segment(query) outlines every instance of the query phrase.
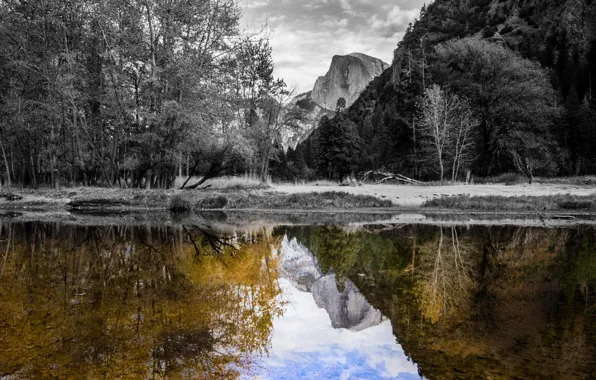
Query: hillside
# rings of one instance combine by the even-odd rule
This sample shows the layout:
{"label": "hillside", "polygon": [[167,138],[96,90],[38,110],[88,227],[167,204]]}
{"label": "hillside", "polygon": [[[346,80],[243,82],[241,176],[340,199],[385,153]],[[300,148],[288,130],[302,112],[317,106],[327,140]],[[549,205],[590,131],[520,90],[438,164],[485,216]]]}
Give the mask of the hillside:
{"label": "hillside", "polygon": [[[596,2],[591,0],[562,0],[545,2],[534,0],[437,0],[422,9],[419,19],[411,24],[395,52],[392,66],[371,82],[347,111],[347,117],[356,126],[361,142],[361,153],[358,164],[354,165],[354,173],[383,167],[417,178],[436,179],[436,170],[429,169],[420,139],[414,132],[419,115],[419,105],[425,90],[436,83],[470,100],[474,111],[483,121],[487,110],[469,67],[455,67],[454,56],[444,52],[458,47],[446,43],[460,40],[464,44],[479,46],[509,57],[520,65],[537,72],[550,83],[546,93],[554,92],[546,106],[542,127],[531,125],[536,115],[521,115],[508,121],[508,136],[516,136],[519,146],[525,141],[538,141],[532,151],[519,153],[510,145],[505,145],[497,138],[505,133],[502,129],[490,130],[490,123],[482,122],[474,132],[475,148],[469,155],[473,158],[467,168],[473,176],[491,176],[509,172],[549,175],[596,174],[596,148],[594,86],[593,80],[596,76]],[[313,135],[297,148],[295,155],[306,157],[307,168],[316,168],[318,159],[316,151],[317,136]],[[515,82],[515,73],[510,72],[511,80]],[[529,161],[539,162],[532,166]]]}

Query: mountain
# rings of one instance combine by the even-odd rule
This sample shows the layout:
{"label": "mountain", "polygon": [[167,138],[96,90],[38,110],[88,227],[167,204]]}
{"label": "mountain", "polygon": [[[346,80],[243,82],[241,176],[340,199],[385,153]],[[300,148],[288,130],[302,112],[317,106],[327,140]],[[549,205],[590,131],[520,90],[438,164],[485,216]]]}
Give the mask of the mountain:
{"label": "mountain", "polygon": [[312,90],[297,96],[288,105],[288,109],[297,108],[303,112],[303,119],[297,123],[299,127],[282,135],[282,145],[285,151],[289,147],[295,148],[297,144],[303,141],[318,125],[323,116],[333,117],[335,113],[335,108],[338,98],[343,97],[346,101],[346,106],[351,105],[366,87],[368,83],[390,66],[390,65],[376,58],[360,53],[354,53],[343,56],[337,55],[333,57],[329,70],[325,75],[318,78]]}
{"label": "mountain", "polygon": [[326,310],[330,318],[331,323],[334,328],[344,328],[354,331],[361,331],[379,324],[382,322],[382,315],[380,311],[372,307],[352,282],[348,280],[345,281],[343,291],[339,292],[335,274],[331,273],[316,281],[313,285],[313,295],[317,306]]}
{"label": "mountain", "polygon": [[[531,162],[536,173],[544,176],[586,174],[596,174],[596,82],[596,0],[436,0],[421,9],[421,15],[409,28],[395,50],[392,65],[371,81],[347,110],[348,117],[357,127],[362,143],[362,152],[356,173],[382,168],[420,179],[436,179],[437,172],[428,161],[429,156],[416,132],[421,100],[426,89],[437,84],[468,98],[476,115],[485,119],[474,132],[471,163],[466,168],[474,176],[492,176],[516,172],[528,175],[520,162]],[[523,67],[536,66],[548,80],[552,88],[555,114],[543,126],[543,131],[531,131],[532,117],[523,118],[523,112],[534,108],[522,106],[515,110],[516,101],[502,101],[503,111],[520,114],[507,121],[486,118],[487,107],[475,92],[479,85],[490,91],[495,91],[488,82],[480,84],[484,71],[456,65],[439,51],[445,46],[464,40],[471,46],[477,41],[493,51],[503,48],[524,60]],[[311,135],[309,139],[296,147],[296,156],[303,156],[307,169],[314,169],[318,160],[316,154],[317,136]],[[524,141],[537,141],[538,136],[549,145],[533,146],[531,151],[503,143],[502,135]],[[495,80],[506,83],[520,82],[511,76],[507,81],[496,76]],[[507,94],[493,99],[507,99]],[[521,153],[527,156],[520,161]],[[521,129],[525,135],[519,138]]]}
{"label": "mountain", "polygon": [[295,148],[297,144],[303,141],[317,126],[320,119],[324,116],[333,117],[334,111],[329,110],[320,106],[312,100],[312,90],[295,97],[286,107],[291,110],[299,109],[303,119],[297,122],[297,128],[285,132],[282,138],[282,145],[285,151],[290,147]]}
{"label": "mountain", "polygon": [[334,110],[338,99],[342,96],[346,101],[346,105],[349,106],[357,99],[361,92],[365,89],[369,82],[390,66],[388,64],[376,58],[360,53],[353,53],[343,56],[337,55],[333,57],[329,70],[324,76],[318,78],[313,88],[311,97],[313,102],[326,109]]}

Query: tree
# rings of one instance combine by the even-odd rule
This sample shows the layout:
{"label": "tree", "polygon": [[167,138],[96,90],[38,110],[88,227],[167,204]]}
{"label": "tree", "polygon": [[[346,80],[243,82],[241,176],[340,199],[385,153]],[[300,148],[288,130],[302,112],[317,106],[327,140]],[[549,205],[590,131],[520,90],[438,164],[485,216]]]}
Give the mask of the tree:
{"label": "tree", "polygon": [[472,130],[478,124],[473,115],[468,100],[444,90],[439,85],[434,85],[426,91],[420,107],[420,114],[418,122],[418,131],[422,139],[422,144],[427,153],[435,163],[438,168],[441,183],[443,181],[446,166],[451,162],[451,181],[457,180],[459,169],[469,161],[469,152],[472,146]]}
{"label": "tree", "polygon": [[[261,233],[215,236],[203,226],[147,227],[120,226],[79,228],[72,226],[65,228],[51,223],[27,228],[22,225],[4,223],[0,228],[0,246],[5,257],[0,265],[0,303],[1,327],[0,375],[30,378],[88,378],[155,377],[182,378],[190,373],[199,378],[236,378],[248,372],[255,359],[269,351],[274,319],[283,313],[278,278],[279,261],[272,257],[272,249],[279,241]],[[29,256],[38,258],[35,267],[28,264]],[[202,256],[197,260],[197,247]]]}
{"label": "tree", "polygon": [[239,122],[245,130],[245,136],[252,147],[254,154],[250,167],[251,172],[255,173],[264,181],[268,178],[270,161],[276,157],[281,146],[283,137],[288,131],[299,129],[297,123],[304,118],[304,113],[296,107],[288,106],[293,96],[293,91],[288,90],[284,80],[274,78],[273,73],[274,66],[271,55],[272,49],[266,36],[248,36],[242,40],[231,64],[236,72],[236,93],[239,106]]}
{"label": "tree", "polygon": [[[476,167],[483,175],[490,175],[493,171],[515,169],[516,157],[521,157],[523,161],[533,161],[541,164],[536,168],[547,172],[553,163],[553,120],[557,113],[555,106],[556,97],[548,76],[548,72],[535,62],[524,59],[518,54],[502,45],[470,38],[466,38],[439,45],[435,50],[435,63],[432,68],[433,80],[440,85],[448,85],[453,92],[471,100],[471,106],[475,115],[479,120]],[[536,143],[534,147],[527,147],[528,140]]]}
{"label": "tree", "polygon": [[319,173],[330,180],[335,179],[342,180],[347,177],[355,171],[360,157],[361,147],[361,141],[358,135],[356,126],[346,115],[342,103],[343,98],[340,98],[337,103],[337,108],[338,112],[334,118],[330,119],[325,115],[321,120],[317,131],[318,149],[318,163],[317,165]]}
{"label": "tree", "polygon": [[[37,0],[0,2],[0,66],[0,137],[6,158],[2,157],[6,180],[23,185],[58,184],[86,184],[132,186],[170,186],[185,164],[187,173],[194,171],[206,178],[213,176],[214,159],[232,163],[233,170],[244,170],[260,150],[257,144],[242,143],[250,136],[239,124],[241,110],[247,109],[245,100],[255,101],[255,107],[265,106],[267,96],[279,94],[280,82],[272,79],[271,50],[265,37],[243,35],[239,30],[240,8],[236,0],[70,0],[60,1]],[[247,50],[250,57],[258,57],[258,61],[238,60]],[[218,144],[222,136],[233,143]],[[246,155],[243,160],[235,160],[237,154]]]}

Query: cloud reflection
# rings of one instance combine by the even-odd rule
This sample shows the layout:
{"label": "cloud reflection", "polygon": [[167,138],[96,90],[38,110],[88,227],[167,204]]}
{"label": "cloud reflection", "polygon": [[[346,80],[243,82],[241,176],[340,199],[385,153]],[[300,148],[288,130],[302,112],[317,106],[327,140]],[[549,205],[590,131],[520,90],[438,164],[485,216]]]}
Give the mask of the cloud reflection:
{"label": "cloud reflection", "polygon": [[311,293],[300,291],[286,279],[279,279],[284,299],[287,303],[284,315],[274,321],[271,353],[269,357],[258,360],[258,365],[262,367],[257,377],[261,379],[387,379],[420,379],[416,365],[407,358],[401,347],[395,340],[390,321],[386,319],[379,325],[357,332],[344,329],[333,329],[326,309],[318,308]]}

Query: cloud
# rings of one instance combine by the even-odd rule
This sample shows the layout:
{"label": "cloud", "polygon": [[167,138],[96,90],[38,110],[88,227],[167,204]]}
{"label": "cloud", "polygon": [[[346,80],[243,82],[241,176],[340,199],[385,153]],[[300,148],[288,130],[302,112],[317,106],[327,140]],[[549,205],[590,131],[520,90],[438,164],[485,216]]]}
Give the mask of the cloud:
{"label": "cloud", "polygon": [[381,33],[383,35],[391,36],[397,33],[405,31],[407,25],[415,19],[419,15],[420,11],[419,9],[403,10],[397,5],[389,9],[387,13],[383,15],[375,14],[368,19],[371,28],[376,31]]}
{"label": "cloud", "polygon": [[296,87],[297,92],[304,92],[312,89],[316,78],[325,74],[334,55],[343,55],[355,52],[364,53],[391,63],[393,51],[402,37],[408,24],[418,17],[420,8],[426,0],[396,0],[389,5],[386,0],[311,0],[302,2],[283,0],[244,0],[244,11],[243,24],[256,30],[266,22],[272,31],[271,38],[275,68],[275,75],[282,78],[290,85]]}
{"label": "cloud", "polygon": [[247,8],[257,8],[266,7],[269,3],[269,1],[267,0],[245,0],[244,2],[244,6]]}

